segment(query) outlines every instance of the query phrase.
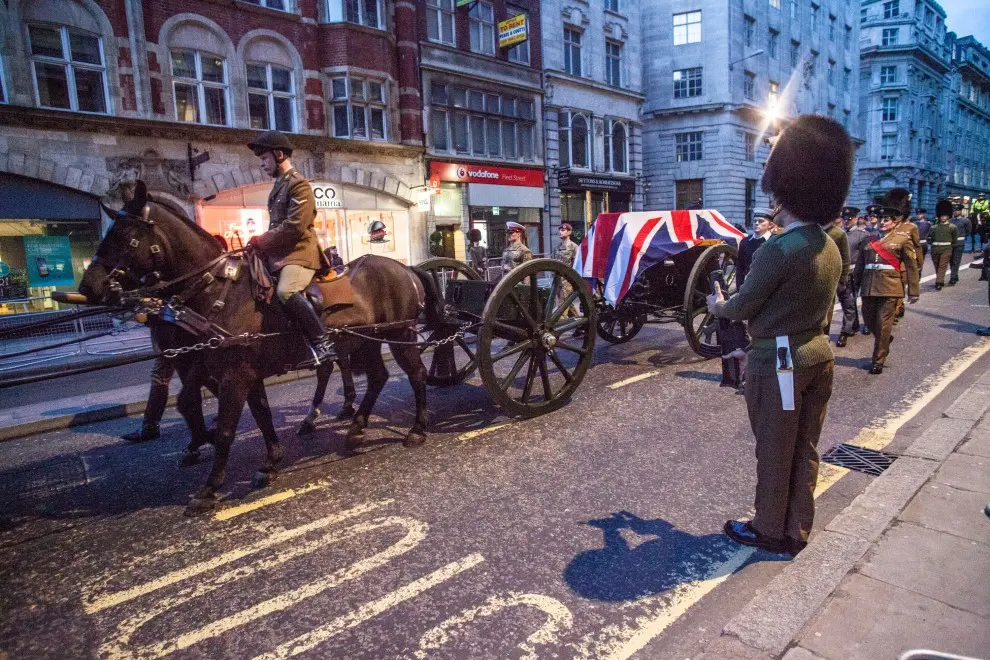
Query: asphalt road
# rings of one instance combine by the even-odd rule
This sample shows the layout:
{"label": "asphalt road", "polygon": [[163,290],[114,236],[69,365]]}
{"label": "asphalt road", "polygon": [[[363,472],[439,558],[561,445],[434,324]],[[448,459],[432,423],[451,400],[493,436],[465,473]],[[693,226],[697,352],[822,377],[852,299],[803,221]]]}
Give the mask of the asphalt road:
{"label": "asphalt road", "polygon": [[[430,439],[421,449],[404,449],[398,441],[412,422],[412,395],[405,380],[393,377],[380,400],[364,449],[355,456],[343,450],[344,423],[325,417],[314,435],[300,439],[292,431],[306,412],[313,380],[275,386],[269,393],[290,466],[272,489],[252,493],[250,479],[263,457],[263,444],[248,415],[243,416],[222,508],[216,516],[189,520],[181,515],[188,496],[204,481],[209,465],[178,468],[185,428],[170,410],[161,441],[134,446],[117,439],[134,421],[117,420],[0,444],[0,652],[12,657],[290,657],[406,658],[439,657],[691,657],[784,564],[778,555],[744,553],[720,534],[725,519],[751,513],[756,458],[742,397],[718,385],[718,361],[701,361],[691,354],[678,327],[662,325],[619,347],[598,342],[595,365],[568,407],[534,420],[511,420],[492,405],[477,378],[451,389],[430,389]],[[906,442],[937,415],[940,407],[987,369],[989,344],[972,333],[989,320],[985,287],[975,270],[965,270],[962,284],[934,294],[930,281],[898,327],[887,370],[879,378],[866,373],[873,338],[857,337],[838,353],[836,382],[821,447],[898,432],[893,443]],[[817,525],[821,527],[871,481],[867,475],[824,470]]]}

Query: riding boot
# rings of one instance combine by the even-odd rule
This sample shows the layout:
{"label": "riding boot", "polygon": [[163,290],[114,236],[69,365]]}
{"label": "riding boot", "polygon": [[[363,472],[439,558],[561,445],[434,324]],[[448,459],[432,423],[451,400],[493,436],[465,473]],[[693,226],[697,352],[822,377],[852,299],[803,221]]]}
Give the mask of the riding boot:
{"label": "riding boot", "polygon": [[295,292],[282,304],[288,312],[290,317],[306,337],[312,350],[317,364],[327,360],[336,360],[333,342],[322,321],[314,308],[302,293]]}

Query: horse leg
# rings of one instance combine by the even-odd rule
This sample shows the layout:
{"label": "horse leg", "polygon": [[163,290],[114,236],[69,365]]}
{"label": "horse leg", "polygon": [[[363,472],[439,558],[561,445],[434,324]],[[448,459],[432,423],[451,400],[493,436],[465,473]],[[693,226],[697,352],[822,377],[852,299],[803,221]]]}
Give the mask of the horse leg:
{"label": "horse leg", "polygon": [[349,356],[342,356],[339,362],[343,387],[344,401],[340,410],[336,418],[341,420],[353,418],[355,412],[354,403],[356,399],[356,393],[351,365]]}
{"label": "horse leg", "polygon": [[310,411],[304,419],[297,430],[297,435],[306,435],[315,431],[315,424],[321,415],[320,406],[323,403],[327,387],[334,368],[334,362],[323,362],[316,370],[317,380],[317,384],[312,401]]}
{"label": "horse leg", "polygon": [[215,438],[215,429],[208,429],[203,416],[201,386],[205,379],[205,370],[202,365],[197,365],[188,358],[177,358],[176,370],[179,376],[182,387],[177,398],[176,407],[186,422],[191,434],[190,442],[184,451],[184,456],[180,462],[180,466],[189,466],[197,464],[200,460],[200,449],[203,445],[213,443]]}
{"label": "horse leg", "polygon": [[230,453],[240,417],[249,392],[258,376],[243,366],[239,368],[232,368],[222,375],[219,385],[219,392],[217,424],[218,429],[214,443],[215,447],[214,465],[205,486],[195,493],[185,511],[186,516],[195,516],[210,512],[217,507],[218,500],[215,493],[224,485]]}
{"label": "horse leg", "polygon": [[[425,429],[427,421],[426,386],[427,371],[422,361],[419,348],[415,346],[395,345],[389,345],[395,360],[407,375],[413,390],[416,407],[415,422],[403,442],[404,447],[422,446],[426,439]],[[407,340],[414,340],[413,337]]]}
{"label": "horse leg", "polygon": [[266,461],[254,476],[252,484],[253,488],[264,488],[271,484],[277,477],[278,473],[277,469],[284,457],[284,450],[273,423],[271,411],[263,380],[259,377],[248,392],[247,401],[252,414],[265,441],[267,454]]}
{"label": "horse leg", "polygon": [[362,361],[367,367],[367,387],[366,392],[349,428],[346,438],[345,445],[348,449],[353,449],[359,445],[364,436],[364,430],[367,426],[371,411],[388,379],[388,371],[384,364],[381,353],[381,346],[376,342],[364,342],[360,348]]}

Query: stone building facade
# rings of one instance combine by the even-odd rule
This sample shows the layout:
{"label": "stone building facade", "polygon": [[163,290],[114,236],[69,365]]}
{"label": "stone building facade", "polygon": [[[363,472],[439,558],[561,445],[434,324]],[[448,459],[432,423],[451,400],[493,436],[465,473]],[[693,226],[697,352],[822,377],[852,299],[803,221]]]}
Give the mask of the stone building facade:
{"label": "stone building facade", "polygon": [[990,193],[990,51],[972,36],[957,38],[954,33],[949,33],[948,40],[951,51],[952,65],[945,105],[946,137],[945,141],[946,157],[946,191],[947,195],[973,198],[980,193]]}
{"label": "stone building facade", "polygon": [[646,99],[643,110],[643,168],[652,178],[646,208],[712,208],[721,211],[732,223],[751,225],[753,209],[769,202],[758,187],[768,148],[764,140],[797,114],[812,113],[828,115],[843,123],[858,140],[859,33],[858,6],[844,0],[744,0],[728,4],[707,0],[691,4],[675,0],[641,3],[641,33],[651,35],[651,47],[643,53],[643,71]]}
{"label": "stone building facade", "polygon": [[[99,236],[101,218],[95,204],[73,207],[90,209],[74,213],[57,200],[101,200],[113,206],[122,180],[144,178],[151,192],[179,203],[210,232],[224,234],[234,245],[267,227],[266,198],[271,185],[245,144],[261,129],[278,128],[290,134],[296,148],[292,163],[318,186],[324,200],[316,222],[322,242],[337,245],[346,259],[374,250],[413,264],[427,256],[425,214],[417,208],[414,189],[423,186],[425,176],[416,41],[419,3],[403,0],[287,0],[152,2],[137,0],[10,0],[0,5],[0,173],[6,194],[0,198],[0,259],[16,270],[27,270],[29,297],[43,297],[51,287],[31,265],[37,260],[24,244],[71,244],[72,264],[62,264],[78,278]],[[393,240],[383,245],[368,242],[366,225],[384,219]],[[36,215],[11,199],[44,199]]]}
{"label": "stone building facade", "polygon": [[547,0],[542,3],[545,100],[544,121],[547,165],[549,169],[548,198],[551,235],[563,221],[574,226],[574,238],[579,239],[600,212],[642,210],[645,181],[642,165],[642,134],[641,111],[643,96],[641,56],[640,3],[634,0]]}
{"label": "stone building facade", "polygon": [[945,194],[947,136],[949,128],[945,112],[951,63],[951,51],[945,25],[946,12],[933,0],[866,0],[861,5],[860,74],[860,115],[866,143],[858,152],[856,175],[850,197],[851,204],[861,207],[873,202],[891,188],[900,186],[912,191],[914,208],[925,208],[931,212],[938,198]]}

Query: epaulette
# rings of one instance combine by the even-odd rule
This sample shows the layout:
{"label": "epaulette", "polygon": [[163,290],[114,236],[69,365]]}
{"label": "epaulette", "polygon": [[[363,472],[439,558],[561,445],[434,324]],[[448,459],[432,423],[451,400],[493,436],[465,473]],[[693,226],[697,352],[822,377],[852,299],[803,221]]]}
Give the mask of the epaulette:
{"label": "epaulette", "polygon": [[809,246],[810,242],[800,231],[790,231],[775,235],[768,240],[768,244],[772,239],[785,256],[795,253]]}

